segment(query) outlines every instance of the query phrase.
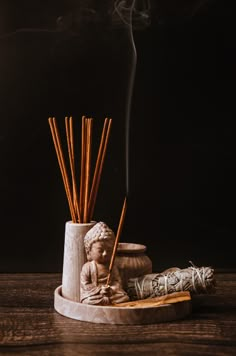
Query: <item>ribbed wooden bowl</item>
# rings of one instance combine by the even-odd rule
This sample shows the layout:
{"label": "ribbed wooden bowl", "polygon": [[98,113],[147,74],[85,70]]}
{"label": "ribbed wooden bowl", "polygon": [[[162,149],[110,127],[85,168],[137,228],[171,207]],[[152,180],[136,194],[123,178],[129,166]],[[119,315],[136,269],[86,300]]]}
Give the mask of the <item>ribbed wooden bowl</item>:
{"label": "ribbed wooden bowl", "polygon": [[147,247],[145,245],[133,243],[127,243],[123,242],[118,244],[117,254],[116,255],[115,262],[120,271],[120,273],[124,289],[126,289],[128,284],[128,280],[131,278],[136,278],[148,274],[152,273],[152,262],[150,258],[146,254]]}

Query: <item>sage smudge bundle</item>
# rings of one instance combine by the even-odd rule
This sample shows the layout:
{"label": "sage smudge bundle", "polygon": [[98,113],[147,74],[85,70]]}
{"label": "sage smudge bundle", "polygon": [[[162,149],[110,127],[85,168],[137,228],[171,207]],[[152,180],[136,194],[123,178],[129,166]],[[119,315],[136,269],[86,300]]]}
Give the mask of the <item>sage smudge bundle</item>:
{"label": "sage smudge bundle", "polygon": [[184,291],[188,291],[193,294],[210,294],[215,292],[215,287],[214,270],[210,267],[199,267],[193,266],[183,269],[176,268],[176,267],[168,269],[161,273],[154,273],[145,275],[137,278],[129,279],[128,284],[127,292],[131,300],[136,300],[156,297],[165,295],[176,292]]}

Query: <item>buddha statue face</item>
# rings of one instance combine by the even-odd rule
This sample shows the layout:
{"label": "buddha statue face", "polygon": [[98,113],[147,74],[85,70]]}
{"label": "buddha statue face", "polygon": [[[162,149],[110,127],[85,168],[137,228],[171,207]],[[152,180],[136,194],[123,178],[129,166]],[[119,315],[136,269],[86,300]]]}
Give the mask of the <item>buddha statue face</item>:
{"label": "buddha statue face", "polygon": [[102,240],[96,241],[92,244],[90,250],[87,255],[89,261],[90,260],[94,260],[96,263],[101,264],[105,264],[105,265],[110,263],[112,253],[113,249],[114,241],[113,239],[105,239],[107,240]]}

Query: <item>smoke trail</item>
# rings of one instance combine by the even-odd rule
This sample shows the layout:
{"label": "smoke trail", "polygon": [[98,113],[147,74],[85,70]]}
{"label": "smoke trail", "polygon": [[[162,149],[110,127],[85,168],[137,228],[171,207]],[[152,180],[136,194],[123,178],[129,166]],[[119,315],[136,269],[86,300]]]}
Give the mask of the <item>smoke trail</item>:
{"label": "smoke trail", "polygon": [[129,31],[132,48],[133,52],[133,56],[131,66],[131,71],[128,86],[128,95],[126,111],[125,117],[126,121],[126,129],[125,133],[126,135],[125,142],[126,148],[125,146],[126,152],[126,194],[129,195],[129,143],[130,121],[131,107],[133,90],[136,70],[137,56],[136,48],[133,35],[132,22],[132,17],[135,4],[135,0],[132,0],[131,6],[127,8],[126,5],[126,1],[115,1],[115,7],[114,12],[115,10],[124,24],[130,27]]}
{"label": "smoke trail", "polygon": [[118,26],[121,22],[131,27],[131,31],[145,27],[150,24],[150,15],[151,9],[150,0],[115,0],[114,4],[113,21],[113,25],[117,24]]}
{"label": "smoke trail", "polygon": [[[129,191],[129,140],[130,122],[132,99],[136,71],[137,55],[133,31],[145,28],[149,25],[151,9],[150,0],[114,0],[114,2],[110,0],[104,0],[100,2],[88,0],[82,0],[79,2],[73,1],[63,9],[55,10],[55,14],[47,15],[42,6],[42,12],[39,17],[42,21],[36,18],[36,23],[36,27],[31,27],[26,25],[34,24],[34,20],[17,24],[19,27],[1,35],[0,39],[10,37],[18,34],[39,33],[61,34],[66,36],[59,36],[51,50],[52,54],[56,46],[62,45],[63,39],[67,40],[71,36],[88,36],[89,28],[93,36],[96,24],[99,32],[99,28],[110,31],[114,28],[124,28],[128,35],[131,52],[129,72],[127,87],[127,98],[125,110],[125,163],[125,168],[126,190],[127,196]],[[109,27],[103,27],[103,23]],[[41,29],[37,25],[42,25]]]}
{"label": "smoke trail", "polygon": [[129,194],[129,138],[130,126],[131,112],[132,98],[134,86],[136,70],[137,60],[137,53],[134,38],[133,32],[135,23],[135,28],[139,28],[145,26],[149,24],[149,18],[150,4],[149,0],[116,0],[114,4],[113,21],[113,26],[120,26],[121,22],[129,28],[130,41],[133,53],[131,66],[131,70],[128,85],[128,94],[126,110],[125,116],[126,122],[126,136],[125,140],[126,162],[126,191],[127,197]]}

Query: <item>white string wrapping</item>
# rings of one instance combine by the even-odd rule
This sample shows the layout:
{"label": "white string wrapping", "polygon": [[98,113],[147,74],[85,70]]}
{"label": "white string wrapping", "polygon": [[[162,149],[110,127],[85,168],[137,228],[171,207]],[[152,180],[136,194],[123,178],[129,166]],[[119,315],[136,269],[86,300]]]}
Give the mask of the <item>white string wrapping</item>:
{"label": "white string wrapping", "polygon": [[141,277],[131,279],[128,281],[128,285],[127,292],[131,300],[135,300],[149,298],[168,294],[181,291],[188,291],[194,294],[209,294],[215,292],[215,287],[214,270],[210,267],[197,267],[190,261],[192,266],[185,269],[172,268],[161,273],[152,274],[148,274]]}

